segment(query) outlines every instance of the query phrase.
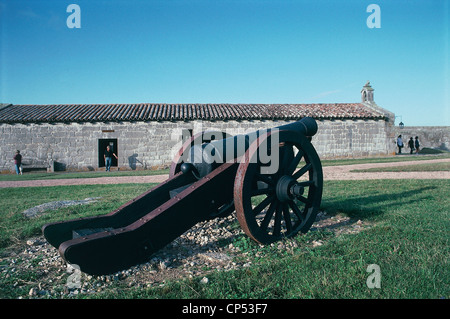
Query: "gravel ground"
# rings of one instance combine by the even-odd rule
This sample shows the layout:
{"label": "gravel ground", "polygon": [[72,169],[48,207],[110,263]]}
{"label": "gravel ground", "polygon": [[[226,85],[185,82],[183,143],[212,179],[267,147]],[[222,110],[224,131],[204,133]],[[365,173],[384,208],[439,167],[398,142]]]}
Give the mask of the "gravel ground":
{"label": "gravel ground", "polygon": [[[230,243],[234,237],[244,235],[241,229],[236,223],[235,213],[227,217],[215,219],[199,223],[156,254],[147,262],[110,275],[98,276],[91,276],[77,271],[65,263],[55,248],[47,243],[43,237],[38,237],[27,240],[26,244],[17,247],[7,255],[0,259],[0,275],[6,279],[13,277],[18,273],[33,272],[36,279],[27,281],[23,280],[16,280],[13,285],[18,288],[25,285],[32,288],[27,293],[19,298],[71,298],[81,294],[93,294],[107,290],[112,285],[120,282],[121,287],[140,288],[164,285],[166,280],[188,278],[200,278],[202,283],[208,283],[208,274],[212,271],[226,271],[251,266],[251,259],[237,247]],[[323,212],[319,212],[316,222],[310,230],[329,230],[339,235],[343,233],[354,233],[371,226],[365,222],[352,220],[344,216],[330,216]],[[296,240],[288,239],[271,245],[276,249],[289,250],[297,246]],[[324,245],[323,241],[310,241],[306,246],[313,247]],[[79,280],[73,283],[69,280],[79,275]],[[18,278],[27,277],[19,274]]]}

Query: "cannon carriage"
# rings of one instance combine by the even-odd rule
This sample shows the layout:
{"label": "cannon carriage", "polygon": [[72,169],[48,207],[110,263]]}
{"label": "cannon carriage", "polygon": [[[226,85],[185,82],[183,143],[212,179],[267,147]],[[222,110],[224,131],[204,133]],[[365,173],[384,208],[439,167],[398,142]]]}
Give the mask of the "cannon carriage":
{"label": "cannon carriage", "polygon": [[151,255],[171,242],[200,221],[230,215],[234,210],[242,230],[250,237],[261,244],[269,244],[280,239],[293,236],[299,232],[307,232],[315,219],[321,202],[323,183],[321,162],[311,142],[311,137],[317,133],[317,124],[313,118],[304,118],[299,121],[267,130],[262,130],[243,135],[231,136],[222,132],[202,132],[185,141],[173,159],[167,180],[123,205],[109,214],[48,224],[43,226],[43,233],[48,242],[57,248],[65,261],[79,266],[81,271],[91,274],[106,274],[115,272],[146,261]]}

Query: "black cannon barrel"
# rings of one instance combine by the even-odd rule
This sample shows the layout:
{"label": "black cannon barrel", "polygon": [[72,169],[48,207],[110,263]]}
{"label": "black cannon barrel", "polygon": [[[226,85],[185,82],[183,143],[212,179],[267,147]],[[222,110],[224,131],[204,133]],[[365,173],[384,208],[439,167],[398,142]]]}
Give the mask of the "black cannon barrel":
{"label": "black cannon barrel", "polygon": [[257,139],[260,136],[270,131],[279,130],[286,130],[298,132],[304,136],[311,137],[317,133],[318,127],[316,121],[310,117],[306,117],[301,120],[273,128],[260,130],[242,135],[238,135],[224,139],[219,140],[215,140],[211,142],[192,146],[188,152],[184,157],[185,162],[193,164],[199,178],[205,176],[222,164],[229,161],[240,157],[245,154],[251,143]]}
{"label": "black cannon barrel", "polygon": [[318,128],[317,122],[311,117],[306,117],[298,121],[284,125],[277,127],[277,129],[282,130],[286,130],[297,131],[306,136],[310,137],[314,136],[317,132]]}

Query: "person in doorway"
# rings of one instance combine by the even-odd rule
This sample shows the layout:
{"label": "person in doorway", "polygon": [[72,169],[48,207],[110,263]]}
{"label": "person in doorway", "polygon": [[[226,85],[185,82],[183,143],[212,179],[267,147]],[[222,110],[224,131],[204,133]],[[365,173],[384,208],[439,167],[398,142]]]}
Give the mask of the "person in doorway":
{"label": "person in doorway", "polygon": [[419,153],[420,143],[417,135],[415,138],[415,144],[416,154],[417,154]]}
{"label": "person in doorway", "polygon": [[22,157],[19,150],[17,150],[16,153],[13,158],[14,159],[16,174],[19,175],[19,174],[22,175]]}
{"label": "person in doorway", "polygon": [[398,152],[398,154],[401,154],[401,150],[403,147],[402,135],[399,135],[397,139]]}
{"label": "person in doorway", "polygon": [[410,154],[413,154],[414,148],[414,142],[413,137],[410,137],[410,140],[408,142],[408,146],[410,149]]}
{"label": "person in doorway", "polygon": [[111,164],[112,158],[113,155],[116,159],[118,159],[117,155],[111,150],[109,144],[106,148],[104,155],[106,170],[106,171],[110,171]]}

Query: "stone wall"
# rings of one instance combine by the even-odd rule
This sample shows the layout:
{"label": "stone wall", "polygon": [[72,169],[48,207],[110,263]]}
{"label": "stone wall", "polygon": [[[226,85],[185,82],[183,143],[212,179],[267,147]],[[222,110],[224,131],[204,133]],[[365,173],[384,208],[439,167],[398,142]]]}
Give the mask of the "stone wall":
{"label": "stone wall", "polygon": [[404,142],[407,145],[408,140],[412,137],[418,136],[422,149],[423,147],[443,150],[450,151],[450,126],[439,126],[435,127],[425,126],[406,126],[402,129],[396,127],[395,133],[396,131],[395,137],[401,134]]}
{"label": "stone wall", "polygon": [[346,120],[342,121],[318,121],[319,128],[317,135],[313,137],[313,144],[319,155],[322,159],[329,158],[356,158],[360,157],[390,155],[394,149],[389,144],[389,139],[391,126],[388,122],[381,120],[376,121],[372,120]]}
{"label": "stone wall", "polygon": [[[289,123],[285,121],[242,121],[211,122],[207,121],[181,122],[132,122],[49,124],[0,124],[1,143],[0,148],[0,171],[13,171],[13,158],[16,149],[20,150],[23,157],[24,163],[38,167],[52,167],[65,170],[99,170],[99,139],[118,139],[118,165],[120,169],[143,169],[167,167],[171,161],[181,145],[181,135],[183,129],[192,129],[194,134],[205,130],[214,129],[227,132],[232,135],[241,134],[261,129],[274,127]],[[386,120],[338,120],[334,121],[324,120],[318,122],[319,129],[317,134],[313,139],[313,143],[320,157],[325,158],[359,157],[391,154],[395,149],[395,145],[391,145],[390,141],[393,136],[390,132],[391,126]]]}

